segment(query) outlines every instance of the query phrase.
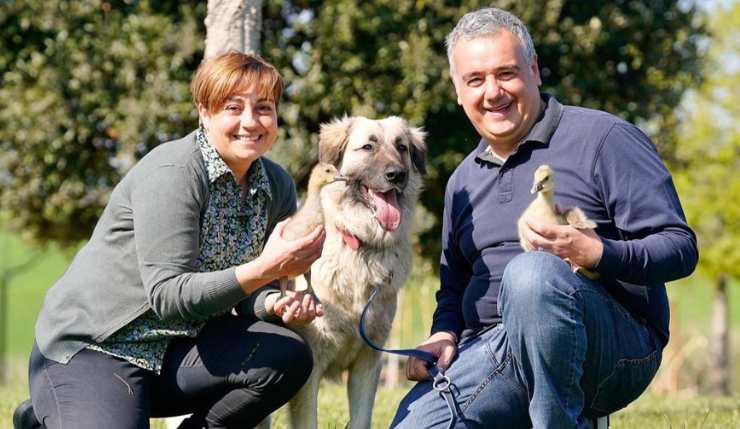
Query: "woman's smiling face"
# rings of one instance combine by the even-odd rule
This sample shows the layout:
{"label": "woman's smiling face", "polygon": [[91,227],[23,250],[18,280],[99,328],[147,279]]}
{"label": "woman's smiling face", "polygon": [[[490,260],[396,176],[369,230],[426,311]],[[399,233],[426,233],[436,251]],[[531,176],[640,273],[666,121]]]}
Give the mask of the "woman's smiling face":
{"label": "woman's smiling face", "polygon": [[267,152],[275,141],[277,132],[277,119],[276,104],[274,100],[259,94],[253,85],[229,95],[222,107],[214,112],[208,112],[205,107],[199,105],[199,111],[208,139],[226,163],[234,173],[238,180],[242,180],[252,162]]}

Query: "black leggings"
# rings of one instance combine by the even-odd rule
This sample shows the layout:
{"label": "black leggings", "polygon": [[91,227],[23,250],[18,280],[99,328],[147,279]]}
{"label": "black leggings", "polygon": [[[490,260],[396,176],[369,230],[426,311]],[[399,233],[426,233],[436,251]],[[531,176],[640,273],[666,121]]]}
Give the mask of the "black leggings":
{"label": "black leggings", "polygon": [[220,428],[239,428],[252,427],[289,400],[304,384],[312,369],[311,351],[299,335],[283,327],[260,321],[250,321],[240,317],[226,316],[208,322],[196,338],[179,338],[172,341],[166,353],[161,375],[142,369],[121,359],[86,348],[74,356],[67,365],[43,358],[35,344],[30,359],[29,379],[32,402],[37,416],[48,429],[120,429],[149,428],[149,417],[164,417],[191,413],[195,414],[184,425],[195,427]]}

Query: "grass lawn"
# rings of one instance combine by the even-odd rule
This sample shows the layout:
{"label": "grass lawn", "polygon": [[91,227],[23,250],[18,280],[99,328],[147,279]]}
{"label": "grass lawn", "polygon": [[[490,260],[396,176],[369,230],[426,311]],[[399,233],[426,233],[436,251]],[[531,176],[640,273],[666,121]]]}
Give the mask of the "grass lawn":
{"label": "grass lawn", "polygon": [[[624,410],[612,416],[610,428],[615,429],[695,429],[726,429],[740,426],[740,397],[722,398],[696,397],[692,398],[644,396]],[[326,383],[321,387],[320,395],[319,428],[338,429],[344,428],[348,420],[348,414],[344,386],[333,383]],[[16,376],[12,383],[4,387],[0,387],[0,428],[12,428],[11,415],[15,406],[28,396],[23,378]],[[376,399],[373,428],[387,428],[396,406],[406,390],[402,389],[381,389]],[[287,413],[281,409],[273,419],[273,427],[278,429],[287,428]],[[163,420],[152,420],[152,429],[164,429]]]}

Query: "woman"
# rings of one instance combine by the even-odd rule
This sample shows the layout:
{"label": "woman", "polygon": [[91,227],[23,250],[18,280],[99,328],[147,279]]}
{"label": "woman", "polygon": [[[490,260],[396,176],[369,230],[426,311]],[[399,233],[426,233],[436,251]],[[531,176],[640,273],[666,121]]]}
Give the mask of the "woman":
{"label": "woman", "polygon": [[190,86],[202,126],[182,139],[158,146],[138,162],[116,187],[89,241],[78,253],[68,269],[48,292],[36,326],[36,339],[30,360],[29,377],[31,400],[21,404],[14,416],[15,426],[83,429],[146,428],[151,417],[194,413],[181,427],[235,428],[252,427],[292,397],[307,379],[312,367],[311,352],[301,338],[278,323],[307,323],[324,312],[311,295],[289,294],[283,297],[269,283],[282,277],[292,277],[304,273],[319,256],[325,235],[320,227],[305,238],[287,242],[280,237],[284,219],[295,211],[296,192],[292,178],[280,167],[263,156],[276,140],[277,108],[283,85],[277,70],[261,58],[232,52],[202,62]]}

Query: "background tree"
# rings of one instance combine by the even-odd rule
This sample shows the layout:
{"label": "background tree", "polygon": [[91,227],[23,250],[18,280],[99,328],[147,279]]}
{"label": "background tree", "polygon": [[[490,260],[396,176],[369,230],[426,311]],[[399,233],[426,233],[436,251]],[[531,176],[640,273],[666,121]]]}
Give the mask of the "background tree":
{"label": "background tree", "polygon": [[736,99],[737,90],[740,85],[740,2],[713,13],[711,24],[712,38],[706,70],[706,79],[700,88],[689,95],[683,103],[682,119],[673,169],[676,181],[689,222],[697,233],[700,247],[700,259],[698,269],[714,281],[715,289],[711,340],[709,388],[716,394],[729,394],[731,377],[728,293],[728,280],[740,278],[740,195],[740,180],[736,177],[740,167],[740,108]]}
{"label": "background tree", "polygon": [[[6,107],[0,111],[0,195],[4,211],[10,214],[13,229],[39,241],[74,243],[88,236],[112,186],[132,163],[155,145],[193,129],[197,121],[186,85],[202,56],[205,10],[203,2],[101,1],[36,1],[0,4],[0,104]],[[477,135],[454,100],[443,40],[461,14],[490,2],[467,0],[452,4],[440,1],[396,0],[353,1],[265,0],[263,10],[262,53],[280,68],[288,84],[280,115],[280,142],[271,153],[292,172],[301,186],[315,157],[318,125],[340,114],[402,115],[429,131],[430,172],[423,197],[421,252],[435,260],[438,256],[439,224],[444,186],[452,169],[477,142]],[[684,2],[541,0],[501,0],[495,4],[514,11],[530,26],[538,51],[545,89],[564,101],[608,110],[645,125],[669,158],[674,151],[673,111],[685,89],[698,82],[698,41],[704,32],[701,15]]]}
{"label": "background tree", "polygon": [[0,119],[0,195],[3,209],[9,216],[8,227],[38,242],[53,241],[71,245],[88,237],[113,186],[135,161],[154,146],[192,129],[197,123],[188,87],[192,72],[202,57],[203,37],[202,23],[205,6],[195,2],[193,6],[174,1],[44,1],[0,2]]}
{"label": "background tree", "polygon": [[241,52],[260,53],[261,18],[262,0],[208,0],[207,15],[205,19],[206,31],[206,43],[204,57],[208,58],[217,54],[234,50]]}
{"label": "background tree", "polygon": [[[0,249],[0,386],[4,385],[8,380],[7,370],[8,366],[6,348],[9,336],[8,329],[8,294],[11,281],[17,276],[24,273],[38,263],[38,254],[32,253],[21,262],[13,261],[7,254],[4,249]],[[0,242],[0,246],[5,244]]]}

